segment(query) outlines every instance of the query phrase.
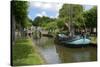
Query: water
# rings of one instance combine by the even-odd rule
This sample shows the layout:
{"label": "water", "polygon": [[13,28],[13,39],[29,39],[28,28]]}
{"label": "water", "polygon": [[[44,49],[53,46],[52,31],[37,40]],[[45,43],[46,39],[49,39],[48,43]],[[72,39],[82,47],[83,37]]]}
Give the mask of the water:
{"label": "water", "polygon": [[71,48],[63,46],[61,45],[63,44],[58,45],[54,43],[54,39],[53,38],[43,37],[41,39],[33,40],[39,48],[41,54],[47,63],[47,64],[51,64],[64,63],[78,62],[82,62],[95,61],[97,60],[97,48],[95,47],[79,48]]}

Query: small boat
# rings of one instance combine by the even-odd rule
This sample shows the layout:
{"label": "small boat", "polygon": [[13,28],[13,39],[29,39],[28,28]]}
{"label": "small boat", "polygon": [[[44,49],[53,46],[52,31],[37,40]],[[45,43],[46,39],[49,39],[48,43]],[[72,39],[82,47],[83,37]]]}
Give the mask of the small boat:
{"label": "small boat", "polygon": [[85,35],[84,36],[78,35],[73,37],[69,37],[63,34],[58,34],[56,38],[59,42],[69,45],[78,46],[84,46],[90,43],[91,41],[89,37]]}

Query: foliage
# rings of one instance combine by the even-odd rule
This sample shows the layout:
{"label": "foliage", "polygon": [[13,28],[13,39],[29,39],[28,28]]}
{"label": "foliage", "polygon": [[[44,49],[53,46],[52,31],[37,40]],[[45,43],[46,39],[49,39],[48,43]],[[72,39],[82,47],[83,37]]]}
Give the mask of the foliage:
{"label": "foliage", "polygon": [[32,25],[32,24],[30,20],[26,18],[24,21],[24,24],[23,24],[25,28],[33,26]]}
{"label": "foliage", "polygon": [[51,29],[52,30],[57,29],[57,23],[55,22],[50,22],[45,25],[45,29],[50,30]]}
{"label": "foliage", "polygon": [[82,13],[78,15],[75,17],[75,23],[74,24],[76,28],[80,28],[85,27],[85,21]]}
{"label": "foliage", "polygon": [[67,18],[71,19],[70,16],[72,16],[72,18],[76,17],[76,16],[82,12],[83,12],[83,8],[82,5],[78,5],[74,4],[76,5],[70,4],[64,4],[60,10],[59,11],[59,17],[62,18],[69,17]]}
{"label": "foliage", "polygon": [[70,8],[70,5],[66,4],[65,3],[59,11],[59,17],[62,18],[67,17],[65,16],[70,16],[70,12],[69,14],[70,10],[69,12]]}
{"label": "foliage", "polygon": [[41,17],[36,17],[33,22],[34,27],[35,26],[39,26],[39,25],[41,22]]}
{"label": "foliage", "polygon": [[[97,27],[97,7],[95,6],[89,10],[85,11],[82,10],[84,10],[82,5],[80,5],[74,4],[76,5],[68,4],[64,4],[60,10],[59,11],[59,18],[63,18],[63,20],[66,16],[67,17],[69,18],[65,21],[72,21],[70,22],[74,21],[74,23],[73,23],[75,27],[79,28],[83,28],[88,27],[88,28]],[[62,26],[63,28],[63,24],[59,22],[59,26],[61,27]]]}
{"label": "foliage", "polygon": [[84,12],[83,17],[84,15],[86,27],[90,28],[97,27],[97,7],[95,6],[89,10]]}
{"label": "foliage", "polygon": [[20,24],[22,27],[26,27],[24,26],[25,22],[24,22],[27,17],[27,13],[28,5],[27,1],[11,1],[11,7],[12,13],[15,17],[16,20],[16,24]]}
{"label": "foliage", "polygon": [[61,18],[60,20],[60,18],[56,20],[57,24],[57,25],[59,29],[64,27],[65,23],[64,25],[65,21],[65,18]]}
{"label": "foliage", "polygon": [[46,24],[55,20],[55,19],[50,18],[45,16],[41,17],[38,16],[34,19],[33,24],[35,26],[42,26]]}
{"label": "foliage", "polygon": [[[83,13],[83,6],[81,5],[73,4],[75,5],[71,4],[64,4],[60,10],[59,11],[59,18],[63,18],[63,20],[64,18],[63,22],[67,22],[68,24],[69,21],[72,22],[74,21],[74,25],[78,27],[82,26],[83,24],[82,20],[83,21],[82,11]],[[64,23],[61,23],[61,25],[59,21],[59,25],[61,27],[65,26],[64,25]],[[64,19],[65,17],[67,19]]]}

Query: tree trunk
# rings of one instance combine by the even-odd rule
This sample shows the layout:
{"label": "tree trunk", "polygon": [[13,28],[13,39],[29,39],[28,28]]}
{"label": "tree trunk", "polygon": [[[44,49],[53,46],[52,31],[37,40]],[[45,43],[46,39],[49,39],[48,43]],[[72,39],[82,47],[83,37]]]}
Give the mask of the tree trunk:
{"label": "tree trunk", "polygon": [[19,30],[20,36],[18,37],[23,38],[24,36],[24,29],[21,25],[20,23],[19,26]]}
{"label": "tree trunk", "polygon": [[15,20],[15,16],[13,15],[11,15],[11,40],[13,45],[15,42],[15,25],[16,21]]}

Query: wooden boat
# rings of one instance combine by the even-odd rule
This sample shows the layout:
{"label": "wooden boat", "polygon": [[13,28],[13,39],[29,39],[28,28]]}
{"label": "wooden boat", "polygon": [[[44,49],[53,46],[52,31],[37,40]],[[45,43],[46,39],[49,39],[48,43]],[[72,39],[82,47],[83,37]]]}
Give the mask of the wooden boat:
{"label": "wooden boat", "polygon": [[[57,40],[62,43],[65,43],[66,45],[79,46],[83,46],[89,44],[91,40],[90,39],[90,38],[86,36],[86,32],[80,32],[82,33],[76,36],[75,34],[73,21],[74,22],[75,22],[72,15],[73,12],[71,11],[73,11],[71,7],[72,7],[70,4],[69,8],[70,7],[69,11],[70,10],[69,12],[71,13],[69,13],[70,17],[69,22],[64,24],[68,27],[69,35],[67,36],[63,34],[58,34],[56,38],[56,40]],[[85,25],[85,24],[84,23],[84,25]]]}
{"label": "wooden boat", "polygon": [[77,46],[83,46],[89,44],[91,41],[89,37],[85,35],[86,36],[82,36],[78,35],[73,37],[67,37],[66,35],[62,34],[58,34],[56,38],[57,40],[58,38],[58,41],[65,44],[70,45],[70,44],[74,46],[76,45]]}

